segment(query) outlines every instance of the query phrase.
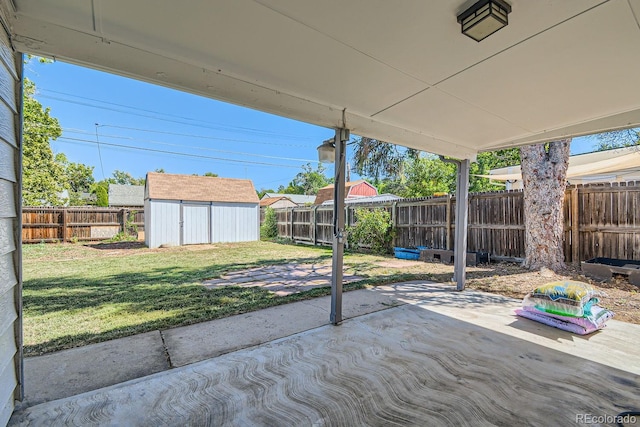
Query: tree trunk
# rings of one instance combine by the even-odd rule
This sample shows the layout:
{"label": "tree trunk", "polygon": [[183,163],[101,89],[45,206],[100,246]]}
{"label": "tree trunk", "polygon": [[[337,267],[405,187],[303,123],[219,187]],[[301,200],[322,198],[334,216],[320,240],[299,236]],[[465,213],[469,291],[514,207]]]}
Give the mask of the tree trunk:
{"label": "tree trunk", "polygon": [[563,245],[564,221],[563,206],[571,138],[543,144],[532,145],[521,148],[521,167],[524,190],[525,250],[524,267],[534,270],[544,267],[557,271],[565,268]]}

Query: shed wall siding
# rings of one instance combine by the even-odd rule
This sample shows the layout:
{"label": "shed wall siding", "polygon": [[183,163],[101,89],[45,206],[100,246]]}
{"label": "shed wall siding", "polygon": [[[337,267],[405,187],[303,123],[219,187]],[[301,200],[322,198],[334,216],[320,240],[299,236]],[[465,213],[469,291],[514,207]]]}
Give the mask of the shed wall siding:
{"label": "shed wall siding", "polygon": [[225,203],[213,203],[211,213],[211,221],[213,229],[213,243],[226,242],[235,242],[254,241],[259,239],[259,208],[257,204]]}
{"label": "shed wall siding", "polygon": [[149,228],[145,228],[145,233],[149,230],[150,234],[148,246],[152,249],[164,244],[175,245],[177,246],[181,244],[180,227],[180,201],[169,201],[151,200],[149,204],[149,215],[145,211],[145,216],[149,216]]}
{"label": "shed wall siding", "polygon": [[144,217],[145,243],[147,247],[151,247],[151,241],[152,231],[150,225],[150,215],[151,209],[150,204],[150,200],[146,198],[146,193],[147,191],[145,187],[145,196],[144,205],[145,215]]}
{"label": "shed wall siding", "polygon": [[0,12],[0,19],[6,25],[0,25],[0,425],[6,425],[14,407],[14,399],[22,399],[22,374],[21,280],[20,207],[21,157],[19,132],[20,128],[21,92],[20,87],[21,65],[21,56],[14,53],[4,28],[10,28],[6,19],[6,12],[3,8]]}

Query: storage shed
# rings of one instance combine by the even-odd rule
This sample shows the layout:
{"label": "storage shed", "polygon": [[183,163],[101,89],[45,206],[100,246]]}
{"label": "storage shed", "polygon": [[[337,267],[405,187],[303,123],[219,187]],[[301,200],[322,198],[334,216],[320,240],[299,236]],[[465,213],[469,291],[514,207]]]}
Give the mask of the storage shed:
{"label": "storage shed", "polygon": [[179,245],[227,242],[255,241],[259,239],[259,201],[252,182],[247,180],[213,177],[182,175],[159,173],[147,173],[145,190],[145,242],[150,249],[165,245]]}

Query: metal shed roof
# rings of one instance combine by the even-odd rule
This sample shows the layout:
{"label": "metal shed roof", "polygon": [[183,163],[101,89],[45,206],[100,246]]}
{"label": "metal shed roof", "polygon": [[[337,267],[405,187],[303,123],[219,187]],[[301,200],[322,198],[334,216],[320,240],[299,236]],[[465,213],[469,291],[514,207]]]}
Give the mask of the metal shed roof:
{"label": "metal shed roof", "polygon": [[476,152],[640,125],[640,0],[512,0],[508,26],[479,43],[461,34],[456,16],[473,1],[375,0],[193,0],[185,3],[167,0],[0,0],[10,16],[14,46],[22,51],[53,57],[328,127],[347,127],[354,133],[458,158],[473,158]]}
{"label": "metal shed roof", "polygon": [[251,180],[226,178],[158,173],[148,172],[146,181],[145,199],[176,200],[207,202],[224,202],[253,203],[258,204],[259,200]]}

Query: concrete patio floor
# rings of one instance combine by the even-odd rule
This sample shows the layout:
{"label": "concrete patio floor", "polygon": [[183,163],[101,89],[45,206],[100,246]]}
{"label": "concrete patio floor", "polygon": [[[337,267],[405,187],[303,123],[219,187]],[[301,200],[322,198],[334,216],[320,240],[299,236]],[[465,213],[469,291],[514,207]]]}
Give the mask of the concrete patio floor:
{"label": "concrete patio floor", "polygon": [[[278,307],[287,312],[265,314],[268,310],[249,314],[261,316],[255,324],[229,319],[224,329],[213,321],[199,329],[176,331],[186,350],[174,351],[175,368],[100,389],[27,407],[15,413],[9,425],[169,425],[343,425],[577,425],[582,415],[609,416],[640,407],[640,326],[611,320],[604,331],[583,338],[512,315],[520,301],[481,292],[455,292],[449,284],[407,283],[345,293],[345,307],[353,307],[355,315],[338,326],[326,325],[328,302],[320,299]],[[247,326],[268,322],[272,329],[284,328],[279,339],[276,332],[261,339],[256,337],[235,344],[235,338],[247,333]],[[221,351],[212,349],[201,362],[187,352],[188,342],[213,345],[220,340],[234,344]],[[317,316],[320,324],[307,323],[307,330],[287,335],[286,325]],[[370,301],[361,308],[357,301]],[[365,314],[375,307],[385,309]]]}

